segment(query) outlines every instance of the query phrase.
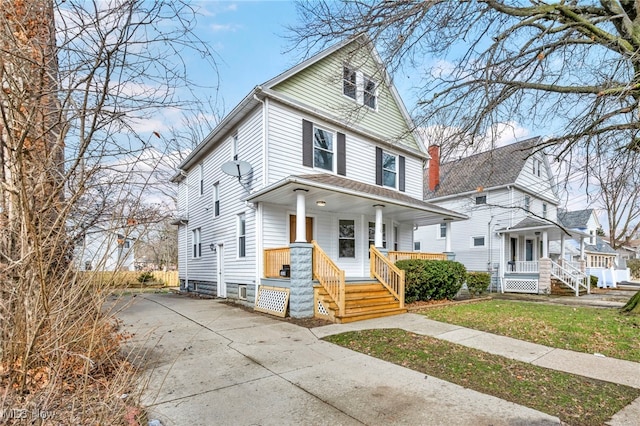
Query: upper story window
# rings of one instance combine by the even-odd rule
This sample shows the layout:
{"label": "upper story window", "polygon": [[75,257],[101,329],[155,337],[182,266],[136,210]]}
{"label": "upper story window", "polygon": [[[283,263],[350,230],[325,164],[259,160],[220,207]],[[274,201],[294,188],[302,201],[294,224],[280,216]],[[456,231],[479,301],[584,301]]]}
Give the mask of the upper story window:
{"label": "upper story window", "polygon": [[314,167],[320,168],[331,171],[334,171],[334,134],[328,131],[314,126],[314,149],[313,153],[314,159]]}
{"label": "upper story window", "polygon": [[237,131],[232,137],[231,152],[232,156],[232,160],[238,160],[238,136]]}
{"label": "upper story window", "polygon": [[524,208],[526,212],[530,211],[531,203],[530,196],[526,195],[524,197]]}
{"label": "upper story window", "polygon": [[193,250],[192,254],[193,258],[200,258],[201,256],[202,251],[201,236],[201,228],[197,228],[192,230],[192,246]]}
{"label": "upper story window", "polygon": [[200,164],[199,167],[199,194],[202,195],[203,195],[204,191],[204,168],[203,164]]}
{"label": "upper story window", "polygon": [[545,203],[543,203],[542,208],[542,217],[546,219],[547,217],[548,209],[548,205]]}
{"label": "upper story window", "polygon": [[373,109],[376,109],[377,94],[377,90],[376,83],[372,80],[365,77],[363,87],[363,104]]}
{"label": "upper story window", "polygon": [[214,217],[218,217],[220,214],[220,200],[219,183],[215,183],[213,186],[213,201]]}
{"label": "upper story window", "polygon": [[378,86],[375,80],[352,68],[347,66],[343,66],[343,94],[361,104],[375,110],[377,107],[377,100],[378,96],[377,91]]}
{"label": "upper story window", "polygon": [[534,158],[532,162],[532,173],[536,176],[540,177],[541,175],[541,162],[539,159],[535,158]]}
{"label": "upper story window", "polygon": [[349,68],[345,66],[343,69],[343,94],[353,99],[357,99],[357,78],[356,71]]}
{"label": "upper story window", "polygon": [[383,185],[392,188],[396,188],[397,176],[397,156],[383,151],[382,158],[382,163]]}
{"label": "upper story window", "polygon": [[487,196],[485,195],[481,195],[483,196],[476,196],[475,199],[475,204],[477,205],[486,204],[487,202]]}

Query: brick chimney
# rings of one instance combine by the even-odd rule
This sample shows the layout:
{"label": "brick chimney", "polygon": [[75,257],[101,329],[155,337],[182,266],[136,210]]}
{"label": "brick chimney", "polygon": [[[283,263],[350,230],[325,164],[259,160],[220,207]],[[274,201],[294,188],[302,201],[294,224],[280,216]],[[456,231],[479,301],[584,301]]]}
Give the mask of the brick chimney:
{"label": "brick chimney", "polygon": [[428,180],[429,190],[434,191],[439,184],[440,180],[440,172],[439,168],[440,164],[440,147],[437,145],[430,145],[428,148],[428,153],[430,157],[428,169]]}

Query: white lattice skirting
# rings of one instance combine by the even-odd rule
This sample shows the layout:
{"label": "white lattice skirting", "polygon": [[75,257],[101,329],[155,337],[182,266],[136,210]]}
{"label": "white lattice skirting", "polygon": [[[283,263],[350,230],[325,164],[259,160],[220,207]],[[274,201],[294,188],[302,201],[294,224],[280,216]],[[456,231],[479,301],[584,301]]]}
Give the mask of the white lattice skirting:
{"label": "white lattice skirting", "polygon": [[538,294],[538,279],[504,279],[504,291],[507,292],[529,293]]}
{"label": "white lattice skirting", "polygon": [[289,298],[290,289],[286,288],[259,286],[258,299],[254,308],[255,310],[283,317],[287,316],[286,315]]}

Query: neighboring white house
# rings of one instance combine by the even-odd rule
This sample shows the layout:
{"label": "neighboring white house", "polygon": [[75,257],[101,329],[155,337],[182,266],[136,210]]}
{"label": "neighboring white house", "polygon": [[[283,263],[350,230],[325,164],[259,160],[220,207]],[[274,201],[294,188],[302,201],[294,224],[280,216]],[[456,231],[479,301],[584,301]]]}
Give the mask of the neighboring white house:
{"label": "neighboring white house", "polygon": [[[488,271],[492,273],[495,287],[508,292],[546,293],[550,291],[550,274],[558,275],[568,285],[577,291],[584,282],[584,276],[569,263],[570,250],[565,243],[568,239],[583,241],[589,234],[579,230],[568,229],[558,225],[558,197],[552,171],[547,158],[540,146],[540,138],[536,137],[439,165],[438,146],[428,147],[431,160],[425,174],[428,184],[425,188],[425,201],[468,215],[470,220],[451,223],[444,222],[435,225],[419,227],[414,234],[416,248],[425,251],[446,251],[455,253],[455,259],[473,271]],[[555,255],[549,251],[555,241],[560,250]],[[446,245],[448,233],[451,233],[450,246]],[[544,269],[539,262],[544,259]]]}
{"label": "neighboring white house", "polygon": [[409,116],[370,42],[362,36],[327,49],[252,90],[190,154],[181,164],[172,181],[178,185],[179,271],[181,290],[208,295],[244,300],[253,305],[259,285],[291,288],[291,316],[309,316],[309,305],[313,316],[313,284],[306,283],[299,289],[285,277],[277,279],[272,275],[296,275],[298,266],[289,256],[290,243],[305,248],[314,240],[314,279],[318,251],[324,252],[326,262],[345,278],[370,277],[369,244],[390,250],[411,252],[413,248],[413,228],[419,225],[438,224],[446,218],[461,221],[465,216],[423,201],[423,166],[428,157],[419,143]]}
{"label": "neighboring white house", "polygon": [[[630,280],[630,272],[626,265],[621,263],[619,253],[611,247],[609,243],[597,235],[598,230],[601,226],[594,208],[575,211],[560,211],[558,217],[561,224],[567,228],[582,231],[590,236],[585,240],[584,250],[583,250],[586,269],[586,274],[598,277],[598,287],[615,287],[617,282],[626,281]],[[571,245],[578,250],[580,245],[574,241],[570,241],[567,243]],[[580,260],[579,255],[572,260]]]}
{"label": "neighboring white house", "polygon": [[115,230],[96,227],[92,227],[86,231],[81,239],[76,243],[74,251],[74,259],[77,269],[83,271],[95,270],[98,271],[131,271],[135,270],[135,246],[137,240],[131,230],[119,229]]}

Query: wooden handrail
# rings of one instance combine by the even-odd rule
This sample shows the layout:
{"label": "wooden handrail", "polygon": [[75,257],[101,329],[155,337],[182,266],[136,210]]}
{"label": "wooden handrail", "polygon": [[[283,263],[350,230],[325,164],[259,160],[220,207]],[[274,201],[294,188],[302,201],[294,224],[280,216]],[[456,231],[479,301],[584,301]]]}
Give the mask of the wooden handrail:
{"label": "wooden handrail", "polygon": [[280,278],[280,271],[284,265],[290,265],[290,251],[289,247],[281,247],[277,248],[270,248],[264,249],[264,278]]}
{"label": "wooden handrail", "polygon": [[313,249],[313,276],[323,287],[337,305],[337,315],[344,315],[345,311],[345,272],[337,267],[337,266],[331,259],[322,249],[315,240],[312,241]]}
{"label": "wooden handrail", "polygon": [[378,279],[397,299],[399,302],[399,307],[404,309],[405,281],[405,271],[400,269],[388,258],[372,245],[370,247],[370,267],[371,277]]}
{"label": "wooden handrail", "polygon": [[428,253],[420,252],[398,251],[389,251],[388,259],[393,263],[399,260],[413,259],[430,260],[447,260],[447,255],[443,253]]}

